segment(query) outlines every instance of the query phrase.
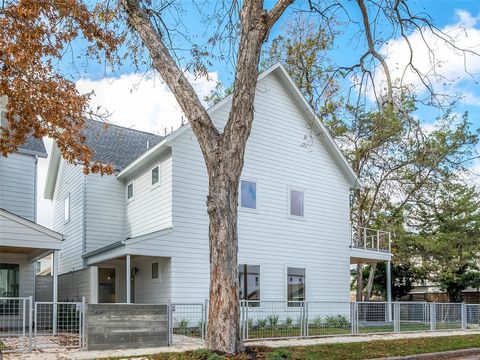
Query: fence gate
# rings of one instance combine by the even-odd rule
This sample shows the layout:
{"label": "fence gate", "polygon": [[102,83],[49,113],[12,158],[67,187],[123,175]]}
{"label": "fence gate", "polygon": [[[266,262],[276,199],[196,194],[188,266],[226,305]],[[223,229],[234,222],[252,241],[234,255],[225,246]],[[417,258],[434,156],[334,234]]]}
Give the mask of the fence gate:
{"label": "fence gate", "polygon": [[3,343],[3,352],[30,351],[32,345],[31,318],[30,314],[32,313],[32,297],[19,297],[15,298],[11,297],[0,297],[0,343]]}
{"label": "fence gate", "polygon": [[202,344],[206,337],[207,311],[208,306],[206,301],[205,303],[179,303],[169,304],[169,322],[170,344]]}
{"label": "fence gate", "polygon": [[36,302],[34,309],[33,336],[33,346],[37,349],[55,347],[80,348],[84,348],[84,316],[85,302]]}

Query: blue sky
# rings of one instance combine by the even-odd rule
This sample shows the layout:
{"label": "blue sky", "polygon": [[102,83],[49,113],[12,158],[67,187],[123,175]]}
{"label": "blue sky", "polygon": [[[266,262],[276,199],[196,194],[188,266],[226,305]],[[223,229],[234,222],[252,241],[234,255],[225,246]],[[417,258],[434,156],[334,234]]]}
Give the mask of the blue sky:
{"label": "blue sky", "polygon": [[[132,65],[127,63],[106,76],[104,65],[86,61],[80,56],[84,43],[79,39],[73,45],[73,54],[67,54],[60,66],[63,71],[70,74],[81,92],[95,91],[95,96],[92,100],[92,107],[101,106],[112,112],[111,122],[143,130],[161,133],[168,132],[181,125],[181,112],[168,88],[153,74],[135,73]],[[423,12],[429,14],[439,28],[454,31],[463,43],[480,51],[480,0],[426,0],[422,1],[408,1],[413,12]],[[454,52],[443,44],[437,42],[435,49],[441,62],[440,70],[455,82],[445,87],[449,91],[458,92],[465,95],[465,99],[457,105],[455,112],[462,113],[468,110],[473,127],[480,128],[480,58],[469,59],[469,65],[477,73],[475,81],[463,71],[463,63]],[[347,66],[356,63],[359,57],[366,49],[364,42],[358,42],[356,36],[360,25],[351,23],[347,26],[338,26],[339,34],[336,39],[335,46],[330,56],[334,63]],[[195,88],[202,98],[214,88],[217,79],[227,85],[231,84],[233,76],[232,63],[223,59],[214,60],[209,69],[211,81],[189,77]],[[190,31],[197,42],[204,42],[209,33],[189,2],[183,1],[185,13],[182,14],[182,21],[185,25],[182,31]],[[404,43],[395,40],[383,49],[392,68],[402,61],[405,52]],[[39,191],[39,222],[47,226],[51,225],[50,204],[41,197],[42,191]],[[298,1],[288,10],[272,30],[270,40],[279,34],[283,23],[306,2]],[[434,109],[422,107],[417,114],[427,123],[433,123],[440,112]],[[343,1],[344,5],[351,17],[358,19],[359,11],[354,1]],[[43,186],[47,166],[47,162],[42,160],[39,165],[39,187]],[[416,60],[420,66],[429,67],[420,45]],[[205,5],[203,11],[212,13],[212,6]],[[267,0],[267,8],[272,6],[275,1]],[[480,171],[480,162],[471,165]],[[384,30],[380,25],[378,29],[381,35]],[[419,41],[412,35],[412,42]],[[342,83],[349,86],[349,79]],[[443,84],[438,83],[439,88],[443,88]],[[72,67],[72,57],[75,63]],[[418,80],[412,79],[413,84]]]}

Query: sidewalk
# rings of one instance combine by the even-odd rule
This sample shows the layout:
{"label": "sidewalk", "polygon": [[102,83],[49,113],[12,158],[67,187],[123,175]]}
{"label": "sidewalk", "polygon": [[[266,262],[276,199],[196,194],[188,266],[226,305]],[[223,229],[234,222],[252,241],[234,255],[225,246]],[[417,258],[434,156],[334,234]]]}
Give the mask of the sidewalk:
{"label": "sidewalk", "polygon": [[[151,355],[164,352],[180,352],[198,349],[203,347],[202,341],[198,341],[185,344],[180,344],[169,347],[165,347],[141,349],[112,350],[106,351],[89,351],[49,349],[41,352],[35,351],[31,353],[20,354],[4,354],[4,360],[85,360],[118,357],[124,357],[127,359],[142,359],[142,355]],[[438,337],[480,334],[480,330],[476,331],[468,330],[470,331],[456,331],[434,332],[391,334],[356,336],[329,337],[305,339],[271,340],[267,341],[252,341],[246,342],[247,346],[259,345],[273,347],[281,347],[304,346],[324,344],[361,342],[379,340],[389,340],[413,338]]]}

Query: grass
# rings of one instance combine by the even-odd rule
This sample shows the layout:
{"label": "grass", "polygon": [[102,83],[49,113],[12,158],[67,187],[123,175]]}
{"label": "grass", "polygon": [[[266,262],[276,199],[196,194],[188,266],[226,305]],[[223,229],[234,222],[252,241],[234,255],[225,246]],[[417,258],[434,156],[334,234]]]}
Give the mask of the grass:
{"label": "grass", "polygon": [[347,359],[356,360],[378,358],[392,356],[404,356],[424,353],[439,352],[472,348],[480,348],[480,335],[467,335],[463,336],[454,336],[419,338],[395,340],[379,340],[367,342],[332,344],[326,344],[310,346],[302,346],[277,349],[262,347],[248,347],[246,353],[228,357],[211,353],[205,350],[201,350],[182,353],[163,353],[146,357],[152,360],[219,360],[223,359],[236,360],[315,360],[319,359],[334,360],[343,360]]}

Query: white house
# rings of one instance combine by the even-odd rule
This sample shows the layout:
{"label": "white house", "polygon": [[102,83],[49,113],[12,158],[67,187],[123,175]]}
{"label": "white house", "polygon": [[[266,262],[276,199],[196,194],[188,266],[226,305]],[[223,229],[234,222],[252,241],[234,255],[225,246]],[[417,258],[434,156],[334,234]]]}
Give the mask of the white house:
{"label": "white house", "polygon": [[[54,260],[52,264],[54,269],[56,264],[55,255],[61,248],[62,235],[36,223],[37,171],[37,158],[47,156],[43,141],[29,136],[24,144],[18,147],[18,151],[6,157],[0,156],[0,298],[11,297],[31,297],[35,300],[35,263],[45,257],[51,256]],[[0,315],[11,315],[18,312],[18,308],[11,307],[13,303],[5,299],[0,299]],[[0,116],[2,128],[8,126],[4,116],[5,112],[6,98],[0,98]],[[56,289],[55,291],[56,282],[54,280],[52,288],[48,295],[50,300],[55,299]]]}
{"label": "white house", "polygon": [[[209,277],[208,217],[206,207],[208,180],[202,154],[190,127],[186,125],[165,137],[111,125],[105,129],[100,122],[88,121],[84,133],[97,161],[113,164],[116,170],[113,176],[83,175],[81,166],[67,164],[54,146],[51,156],[44,197],[53,201],[55,230],[65,235],[59,258],[59,299],[72,299],[85,295],[90,302],[126,302],[149,303],[202,301],[208,297]],[[241,180],[238,228],[239,234],[239,273],[242,298],[253,300],[302,300],[349,301],[350,264],[361,261],[389,261],[391,256],[382,234],[359,236],[352,242],[349,214],[350,191],[361,185],[326,129],[315,115],[283,67],[276,65],[259,75],[255,103],[255,119],[246,151],[245,164]],[[216,126],[221,129],[226,121],[232,100],[228,97],[208,110]]]}

